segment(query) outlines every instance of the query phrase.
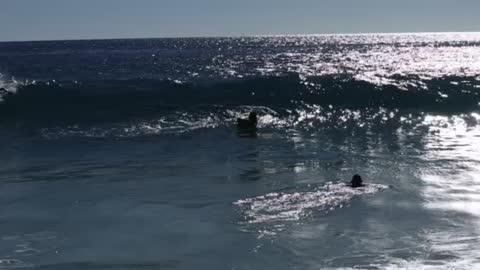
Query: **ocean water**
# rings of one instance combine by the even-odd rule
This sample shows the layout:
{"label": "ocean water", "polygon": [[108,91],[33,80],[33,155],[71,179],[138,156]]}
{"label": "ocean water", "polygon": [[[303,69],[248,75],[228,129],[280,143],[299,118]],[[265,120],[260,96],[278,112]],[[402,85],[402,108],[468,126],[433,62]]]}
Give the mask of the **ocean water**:
{"label": "ocean water", "polygon": [[[480,33],[438,33],[434,34],[383,34],[164,39],[101,40],[0,43],[0,141],[0,269],[424,269],[477,269],[480,264]],[[253,110],[259,113],[259,129],[255,136],[239,136],[235,129],[236,117],[245,117]],[[350,189],[343,184],[358,172],[368,185],[359,189]]]}

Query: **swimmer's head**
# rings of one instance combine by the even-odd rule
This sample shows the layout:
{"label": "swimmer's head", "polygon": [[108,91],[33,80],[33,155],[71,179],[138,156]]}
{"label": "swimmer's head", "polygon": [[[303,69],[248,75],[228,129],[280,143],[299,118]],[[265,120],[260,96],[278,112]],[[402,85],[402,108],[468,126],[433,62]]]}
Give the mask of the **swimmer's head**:
{"label": "swimmer's head", "polygon": [[257,123],[257,116],[256,112],[252,112],[254,111],[250,112],[249,117],[248,116],[249,121],[253,123]]}
{"label": "swimmer's head", "polygon": [[352,177],[351,184],[351,186],[354,187],[359,187],[363,186],[362,179],[360,175],[356,174]]}

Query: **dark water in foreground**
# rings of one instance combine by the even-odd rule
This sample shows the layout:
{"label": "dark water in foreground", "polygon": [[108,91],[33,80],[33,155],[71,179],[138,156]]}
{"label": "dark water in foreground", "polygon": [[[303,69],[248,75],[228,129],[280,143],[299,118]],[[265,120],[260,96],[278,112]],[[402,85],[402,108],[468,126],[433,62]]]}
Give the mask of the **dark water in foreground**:
{"label": "dark water in foreground", "polygon": [[[0,270],[24,267],[35,269],[474,269],[480,266],[480,153],[478,147],[480,140],[480,34],[449,34],[317,36],[244,38],[131,40],[0,43],[0,86],[7,90],[0,105]],[[251,110],[259,112],[259,131],[256,138],[241,138],[234,132],[235,117],[244,116]],[[368,184],[364,189],[352,190],[341,184],[355,173],[361,174]]]}

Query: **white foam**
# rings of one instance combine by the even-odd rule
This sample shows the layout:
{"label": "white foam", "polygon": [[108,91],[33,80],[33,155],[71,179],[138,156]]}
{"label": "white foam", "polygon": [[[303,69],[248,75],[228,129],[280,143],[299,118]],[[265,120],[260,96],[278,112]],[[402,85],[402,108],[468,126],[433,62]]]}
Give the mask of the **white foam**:
{"label": "white foam", "polygon": [[[11,93],[15,93],[19,84],[14,78],[7,78],[4,74],[0,73],[0,89],[2,89],[2,88]],[[0,102],[3,101],[2,97],[4,93],[0,93]]]}
{"label": "white foam", "polygon": [[26,268],[34,266],[30,264],[17,259],[3,258],[1,259],[0,260],[0,269],[5,269],[22,268]]}
{"label": "white foam", "polygon": [[349,187],[343,183],[327,183],[325,186],[314,191],[289,193],[271,193],[257,197],[240,200],[234,203],[241,208],[247,223],[257,223],[299,220],[309,215],[312,210],[331,210],[342,207],[346,204],[355,196],[365,194],[371,194],[386,188],[388,186],[377,184],[369,184],[364,187],[356,188]]}

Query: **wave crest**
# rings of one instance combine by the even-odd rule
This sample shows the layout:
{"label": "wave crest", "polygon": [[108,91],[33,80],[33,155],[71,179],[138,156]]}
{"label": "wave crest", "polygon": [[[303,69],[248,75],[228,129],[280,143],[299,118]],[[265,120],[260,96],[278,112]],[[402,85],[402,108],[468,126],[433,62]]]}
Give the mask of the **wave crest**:
{"label": "wave crest", "polygon": [[65,82],[20,83],[14,80],[0,80],[0,84],[9,92],[17,94],[4,97],[5,101],[0,107],[0,120],[15,117],[22,120],[49,121],[72,121],[76,123],[84,121],[111,121],[115,119],[156,117],[170,111],[182,108],[194,109],[201,106],[240,106],[244,105],[263,106],[275,109],[295,109],[303,103],[327,106],[333,106],[354,109],[379,108],[411,108],[426,111],[465,111],[478,109],[480,98],[480,81],[476,78],[445,77],[438,79],[423,80],[419,78],[395,78],[396,85],[375,84],[346,75],[333,75],[303,78],[294,74],[290,76],[276,77],[262,77],[250,79],[204,83],[183,83],[167,80],[123,80],[115,81]]}

